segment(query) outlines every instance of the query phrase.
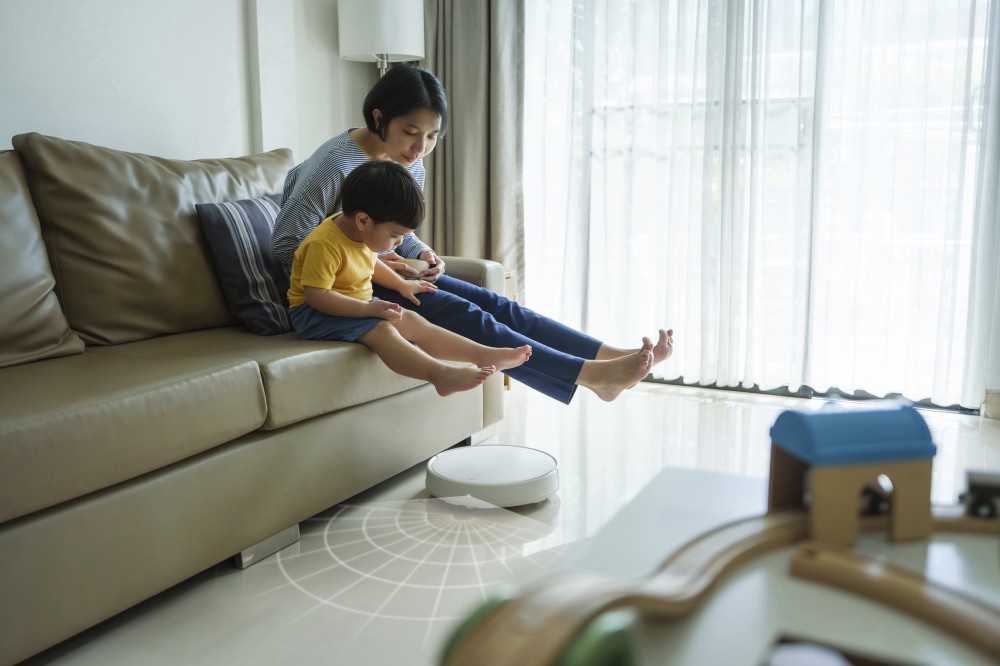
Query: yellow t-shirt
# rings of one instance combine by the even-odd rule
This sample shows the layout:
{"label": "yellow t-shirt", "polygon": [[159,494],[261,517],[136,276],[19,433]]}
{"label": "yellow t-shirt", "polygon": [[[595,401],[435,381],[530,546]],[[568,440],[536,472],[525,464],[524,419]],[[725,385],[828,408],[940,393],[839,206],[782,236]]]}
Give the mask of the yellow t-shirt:
{"label": "yellow t-shirt", "polygon": [[305,303],[304,286],[332,290],[363,301],[371,301],[373,293],[371,278],[373,274],[377,255],[362,242],[349,239],[340,229],[335,220],[343,214],[338,212],[322,221],[303,241],[294,254],[290,277],[288,299],[290,307],[296,307]]}

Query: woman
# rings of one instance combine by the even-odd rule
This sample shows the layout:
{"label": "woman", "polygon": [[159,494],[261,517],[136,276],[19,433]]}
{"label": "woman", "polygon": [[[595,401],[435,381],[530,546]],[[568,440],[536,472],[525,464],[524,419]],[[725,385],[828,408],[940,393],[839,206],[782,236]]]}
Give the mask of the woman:
{"label": "woman", "polygon": [[[672,353],[672,331],[660,330],[656,344],[644,337],[641,347],[630,349],[614,347],[536,313],[493,292],[446,275],[444,261],[412,232],[395,251],[381,255],[380,260],[401,274],[435,282],[438,291],[421,294],[419,307],[392,291],[375,286],[375,296],[416,311],[435,324],[492,348],[531,345],[533,354],[527,363],[506,371],[508,375],[567,405],[580,385],[609,402],[647,375],[652,365],[662,361]],[[366,126],[351,129],[323,143],[309,159],[292,169],[286,177],[282,207],[275,224],[271,254],[288,268],[299,242],[324,219],[341,208],[341,189],[345,176],[362,163],[371,160],[392,160],[406,167],[423,190],[425,174],[422,158],[431,152],[448,127],[448,105],[442,85],[429,71],[412,65],[398,65],[385,74],[366,96],[363,108]],[[431,267],[421,272],[402,262],[402,258],[416,258],[428,262]]]}

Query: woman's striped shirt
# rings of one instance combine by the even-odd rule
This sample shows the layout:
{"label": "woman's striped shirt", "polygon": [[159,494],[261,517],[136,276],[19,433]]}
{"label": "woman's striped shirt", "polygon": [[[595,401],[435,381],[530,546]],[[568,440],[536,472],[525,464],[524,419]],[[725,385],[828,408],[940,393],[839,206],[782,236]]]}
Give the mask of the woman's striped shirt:
{"label": "woman's striped shirt", "polygon": [[[342,187],[345,177],[358,166],[370,159],[350,136],[349,130],[330,139],[320,146],[310,158],[290,170],[285,179],[281,209],[276,219],[271,244],[271,255],[287,267],[291,265],[294,254],[302,240],[325,218],[342,209]],[[414,258],[430,248],[412,233],[408,233],[395,251],[401,256]],[[422,158],[407,168],[422,190],[425,182],[425,171]]]}

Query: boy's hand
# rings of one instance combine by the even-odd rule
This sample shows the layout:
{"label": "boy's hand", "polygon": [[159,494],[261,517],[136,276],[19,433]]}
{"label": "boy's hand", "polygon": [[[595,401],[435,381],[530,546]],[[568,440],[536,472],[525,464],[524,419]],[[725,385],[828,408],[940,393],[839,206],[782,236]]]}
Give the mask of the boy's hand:
{"label": "boy's hand", "polygon": [[378,256],[380,260],[393,270],[401,274],[409,279],[418,276],[419,272],[417,269],[403,262],[401,257],[396,252],[389,252]]}
{"label": "boy's hand", "polygon": [[410,280],[398,288],[398,292],[416,305],[420,306],[420,302],[415,295],[417,293],[437,291],[437,287],[432,283],[421,280]]}
{"label": "boy's hand", "polygon": [[400,305],[387,301],[380,300],[370,301],[368,305],[371,312],[370,316],[380,318],[389,321],[397,321],[402,317],[401,313],[402,309]]}

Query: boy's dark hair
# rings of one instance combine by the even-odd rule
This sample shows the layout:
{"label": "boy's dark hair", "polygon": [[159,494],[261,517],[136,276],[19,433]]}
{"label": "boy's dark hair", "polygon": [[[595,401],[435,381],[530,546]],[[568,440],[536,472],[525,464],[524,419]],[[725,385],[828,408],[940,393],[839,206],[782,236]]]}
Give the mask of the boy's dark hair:
{"label": "boy's dark hair", "polygon": [[[405,115],[419,109],[430,109],[440,116],[441,124],[438,136],[443,138],[446,132],[448,123],[448,105],[444,89],[439,80],[428,70],[409,64],[398,64],[389,70],[371,89],[364,100],[363,113],[368,129],[384,140],[388,125],[393,118]],[[380,121],[376,123],[373,113],[373,109],[379,109],[381,113]]]}
{"label": "boy's dark hair", "polygon": [[376,224],[393,222],[410,229],[415,229],[422,223],[425,213],[425,203],[421,189],[407,169],[392,160],[371,160],[356,167],[346,178],[342,187],[342,210],[345,215],[352,215],[364,211]]}

